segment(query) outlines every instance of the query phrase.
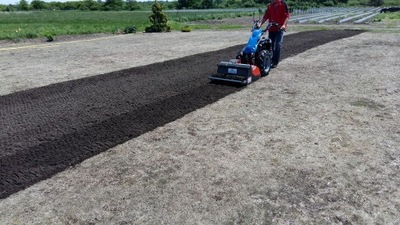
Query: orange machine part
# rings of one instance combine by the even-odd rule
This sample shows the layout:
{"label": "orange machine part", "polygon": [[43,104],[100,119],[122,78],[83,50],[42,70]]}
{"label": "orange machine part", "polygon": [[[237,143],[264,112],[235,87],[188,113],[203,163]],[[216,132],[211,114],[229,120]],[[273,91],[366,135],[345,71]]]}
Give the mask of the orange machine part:
{"label": "orange machine part", "polygon": [[252,75],[257,77],[261,76],[261,74],[260,70],[257,66],[253,65],[251,65],[251,69]]}

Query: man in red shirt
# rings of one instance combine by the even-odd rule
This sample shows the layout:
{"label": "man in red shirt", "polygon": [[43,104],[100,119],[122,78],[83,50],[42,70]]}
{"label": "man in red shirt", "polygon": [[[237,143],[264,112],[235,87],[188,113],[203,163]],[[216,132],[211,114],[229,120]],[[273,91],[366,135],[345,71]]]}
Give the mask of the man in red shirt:
{"label": "man in red shirt", "polygon": [[271,68],[276,68],[279,62],[280,53],[283,41],[283,34],[286,29],[288,20],[289,20],[290,16],[289,10],[287,5],[284,1],[280,0],[271,0],[271,3],[269,4],[261,22],[261,25],[265,23],[268,19],[269,22],[274,22],[278,24],[278,27],[272,26],[269,30],[269,38],[271,38],[273,51],[272,64]]}

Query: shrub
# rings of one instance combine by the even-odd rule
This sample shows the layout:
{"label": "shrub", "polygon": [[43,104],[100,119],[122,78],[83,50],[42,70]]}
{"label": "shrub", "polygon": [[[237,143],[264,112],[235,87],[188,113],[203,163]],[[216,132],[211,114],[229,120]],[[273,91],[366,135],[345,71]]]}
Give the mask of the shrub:
{"label": "shrub", "polygon": [[46,36],[47,40],[45,41],[50,42],[54,41],[54,37],[51,35]]}
{"label": "shrub", "polygon": [[126,34],[132,33],[136,33],[137,29],[135,26],[131,25],[126,27],[125,28],[123,32]]}
{"label": "shrub", "polygon": [[31,39],[39,37],[38,36],[38,34],[34,33],[26,33],[25,37]]}
{"label": "shrub", "polygon": [[171,31],[171,27],[168,25],[167,24],[168,20],[166,14],[162,12],[162,7],[156,0],[152,6],[152,11],[153,13],[150,17],[149,15],[150,22],[153,24],[150,26],[145,28],[145,32],[167,32]]}
{"label": "shrub", "polygon": [[188,25],[186,25],[180,29],[182,30],[180,31],[185,32],[191,32],[192,28]]}
{"label": "shrub", "polygon": [[53,33],[51,32],[46,32],[44,36],[46,37],[46,41],[49,42],[55,41],[54,40]]}

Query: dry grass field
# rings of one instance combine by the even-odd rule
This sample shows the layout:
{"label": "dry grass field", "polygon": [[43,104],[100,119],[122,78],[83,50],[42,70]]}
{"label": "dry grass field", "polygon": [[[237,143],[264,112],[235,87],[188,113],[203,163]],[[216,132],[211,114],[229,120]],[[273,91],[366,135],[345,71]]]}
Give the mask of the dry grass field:
{"label": "dry grass field", "polygon": [[[216,63],[229,57],[247,39],[248,31],[207,31],[159,34],[144,42],[145,34],[82,40],[74,42],[2,44],[0,48],[1,75],[0,102],[1,173],[16,177],[1,183],[0,188],[9,187],[14,180],[26,176],[13,184],[20,189],[0,199],[0,224],[291,224],[400,224],[400,93],[399,69],[400,37],[398,33],[363,32],[345,37],[346,31],[298,33],[287,33],[282,63],[266,77],[244,88],[227,87],[208,83],[207,73],[215,70]],[[86,160],[69,163],[52,164],[54,159],[40,154],[44,152],[75,160],[75,154],[87,154]],[[46,168],[56,171],[54,175],[27,179],[29,174],[40,177]],[[132,129],[140,126],[148,127],[136,135]],[[323,43],[324,39],[333,38],[336,34],[337,40]],[[301,41],[304,51],[294,49]],[[180,40],[166,45],[164,40]],[[172,39],[183,34],[186,38]],[[21,164],[30,159],[34,163]]]}

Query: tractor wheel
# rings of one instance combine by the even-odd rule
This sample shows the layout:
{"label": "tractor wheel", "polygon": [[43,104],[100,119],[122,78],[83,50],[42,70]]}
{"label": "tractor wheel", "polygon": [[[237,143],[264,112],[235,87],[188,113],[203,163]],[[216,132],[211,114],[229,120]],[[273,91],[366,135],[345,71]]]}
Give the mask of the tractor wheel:
{"label": "tractor wheel", "polygon": [[267,53],[266,53],[264,58],[263,56],[263,60],[261,68],[261,76],[264,76],[262,77],[269,75],[269,74],[271,67],[271,54]]}

